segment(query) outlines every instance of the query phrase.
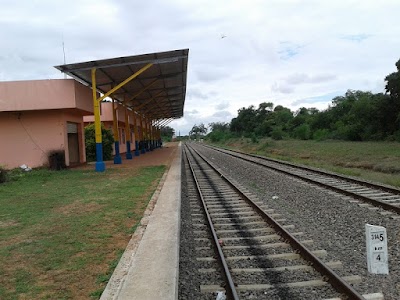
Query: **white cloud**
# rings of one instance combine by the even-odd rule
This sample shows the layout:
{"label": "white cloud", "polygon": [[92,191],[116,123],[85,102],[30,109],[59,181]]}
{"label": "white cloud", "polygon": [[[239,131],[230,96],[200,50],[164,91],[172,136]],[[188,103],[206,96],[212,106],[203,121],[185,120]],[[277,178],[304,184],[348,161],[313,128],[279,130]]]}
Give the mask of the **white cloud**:
{"label": "white cloud", "polygon": [[223,101],[219,103],[215,106],[216,110],[220,111],[223,110],[227,109],[229,106],[230,105],[229,102],[225,101]]}
{"label": "white cloud", "polygon": [[[239,108],[266,101],[295,110],[302,106],[318,104],[320,108],[327,107],[330,102],[329,95],[355,89],[382,91],[384,77],[395,70],[394,64],[400,57],[400,30],[397,13],[400,9],[400,0],[387,0],[383,2],[350,0],[327,1],[307,0],[255,0],[250,2],[245,0],[197,1],[171,0],[138,1],[92,0],[28,1],[22,5],[17,1],[3,0],[0,16],[0,80],[16,80],[64,77],[53,66],[63,63],[62,41],[65,43],[66,59],[68,63],[185,48],[189,48],[188,82],[185,109],[187,116],[170,124],[190,130],[196,122],[228,121],[229,114],[235,116]],[[227,36],[221,40],[221,33]]]}

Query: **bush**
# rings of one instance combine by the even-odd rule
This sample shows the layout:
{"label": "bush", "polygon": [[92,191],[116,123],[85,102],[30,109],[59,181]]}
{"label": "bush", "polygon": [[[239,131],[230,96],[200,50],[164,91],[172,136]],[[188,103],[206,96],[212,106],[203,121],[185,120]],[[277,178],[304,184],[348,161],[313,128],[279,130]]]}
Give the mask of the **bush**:
{"label": "bush", "polygon": [[294,129],[294,137],[302,140],[306,140],[310,139],[311,133],[310,126],[307,124],[302,124]]}
{"label": "bush", "polygon": [[313,134],[313,139],[317,141],[321,141],[329,139],[330,133],[328,129],[317,129]]}
{"label": "bush", "polygon": [[61,150],[52,150],[54,151],[50,151],[48,155],[49,167],[52,170],[61,170],[66,168],[65,159],[65,151]]}
{"label": "bush", "polygon": [[170,136],[166,136],[162,135],[161,138],[163,142],[171,142],[172,141],[172,137]]}
{"label": "bush", "polygon": [[[96,151],[95,130],[95,126],[96,125],[92,124],[85,127],[85,139],[86,157],[87,161],[96,161]],[[101,124],[102,135],[103,155],[103,160],[112,160],[112,153],[114,140],[112,131],[105,129],[103,124]]]}
{"label": "bush", "polygon": [[0,184],[3,183],[7,182],[9,180],[8,171],[4,168],[0,166]]}
{"label": "bush", "polygon": [[264,140],[264,141],[257,149],[258,151],[265,152],[275,144],[273,141],[269,140]]}
{"label": "bush", "polygon": [[211,141],[212,142],[219,142],[223,140],[224,138],[224,133],[220,131],[213,131],[207,135],[207,139],[208,137]]}
{"label": "bush", "polygon": [[259,140],[255,133],[252,133],[251,136],[251,142],[254,143],[259,143]]}
{"label": "bush", "polygon": [[275,127],[271,133],[271,135],[272,139],[277,140],[282,140],[284,135],[284,134],[283,130],[279,127]]}
{"label": "bush", "polygon": [[207,140],[209,140],[214,143],[227,141],[228,140],[234,136],[234,134],[226,130],[213,130],[213,131],[209,133],[206,137]]}
{"label": "bush", "polygon": [[395,141],[400,142],[400,130],[397,130],[393,135]]}

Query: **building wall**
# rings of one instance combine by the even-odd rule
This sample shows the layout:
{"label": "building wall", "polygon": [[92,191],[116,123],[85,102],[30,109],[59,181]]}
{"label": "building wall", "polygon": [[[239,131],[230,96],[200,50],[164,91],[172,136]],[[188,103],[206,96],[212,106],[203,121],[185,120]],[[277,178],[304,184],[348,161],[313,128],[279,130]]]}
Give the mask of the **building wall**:
{"label": "building wall", "polygon": [[[112,102],[102,102],[100,103],[101,107],[101,113],[100,118],[101,122],[113,121],[112,108]],[[94,123],[94,115],[90,114],[92,115],[87,115],[83,117],[84,122],[87,123]]]}
{"label": "building wall", "polygon": [[93,112],[91,89],[79,83],[72,79],[54,79],[52,80],[11,81],[7,82],[0,82],[0,111],[16,111],[39,110],[75,108],[85,111],[87,115]]}
{"label": "building wall", "polygon": [[78,163],[86,162],[86,158],[83,128],[83,115],[93,113],[91,89],[71,79],[61,79],[59,80],[43,80],[0,82],[0,164],[10,168],[14,168],[24,164],[30,167],[39,167],[48,164],[48,158],[50,151],[57,150],[65,151],[65,165],[70,166],[70,158],[68,144],[67,122],[77,123],[77,134],[71,135],[72,140],[79,148]]}
{"label": "building wall", "polygon": [[93,97],[91,88],[88,87],[74,80],[75,103],[75,107],[80,110],[93,113],[94,112],[93,105]]}
{"label": "building wall", "polygon": [[48,163],[48,152],[52,150],[65,150],[65,144],[63,131],[64,129],[63,121],[61,117],[62,112],[56,111],[48,111],[46,114],[42,111],[32,111],[28,112],[18,112],[14,113],[0,112],[0,139],[2,142],[0,149],[0,164],[8,168],[14,168],[24,164],[30,167],[38,167]]}
{"label": "building wall", "polygon": [[12,112],[0,112],[0,140],[2,141],[0,149],[0,165],[4,166],[9,169],[16,168],[23,164],[33,167],[38,167],[48,165],[48,160],[49,152],[55,150],[65,151],[66,166],[70,166],[69,157],[67,127],[67,122],[78,123],[79,157],[81,163],[86,161],[85,147],[83,129],[83,124],[81,116],[69,111],[57,110],[50,110],[48,111],[34,111]]}

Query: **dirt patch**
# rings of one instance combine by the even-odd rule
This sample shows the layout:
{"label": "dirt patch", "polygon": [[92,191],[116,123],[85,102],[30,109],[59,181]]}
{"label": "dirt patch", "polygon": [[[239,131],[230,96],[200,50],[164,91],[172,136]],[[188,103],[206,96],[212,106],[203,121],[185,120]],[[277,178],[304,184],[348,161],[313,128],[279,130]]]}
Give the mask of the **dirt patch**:
{"label": "dirt patch", "polygon": [[275,149],[271,149],[270,152],[272,155],[283,156],[284,156],[284,152],[281,150]]}
{"label": "dirt patch", "polygon": [[70,204],[55,208],[54,211],[59,214],[67,215],[71,215],[84,214],[94,212],[99,210],[104,206],[94,202],[86,203],[82,203],[78,201],[76,201]]}
{"label": "dirt patch", "polygon": [[8,220],[6,221],[0,221],[0,228],[7,228],[17,226],[20,224],[17,221],[13,220]]}

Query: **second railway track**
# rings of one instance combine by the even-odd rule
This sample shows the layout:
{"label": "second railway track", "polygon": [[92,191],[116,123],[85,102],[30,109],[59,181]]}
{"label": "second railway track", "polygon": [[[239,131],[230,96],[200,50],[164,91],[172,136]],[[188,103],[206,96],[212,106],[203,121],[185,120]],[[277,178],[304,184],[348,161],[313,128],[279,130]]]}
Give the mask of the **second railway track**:
{"label": "second railway track", "polygon": [[[344,299],[365,299],[348,283],[355,283],[363,280],[356,274],[340,274],[341,263],[337,261],[323,261],[327,251],[313,248],[313,241],[303,238],[304,233],[295,231],[295,224],[285,224],[285,220],[271,210],[242,188],[224,177],[202,156],[193,149],[185,147],[186,173],[191,173],[192,178],[186,179],[192,215],[192,223],[196,246],[195,250],[197,263],[201,266],[198,271],[202,278],[201,291],[205,299],[213,299],[210,292],[225,289],[231,299],[339,299],[341,293]],[[380,294],[375,297],[369,299],[380,299]],[[339,269],[338,274],[331,269]]]}
{"label": "second railway track", "polygon": [[400,190],[396,188],[392,187],[364,181],[349,177],[304,166],[297,165],[285,162],[256,155],[242,153],[237,151],[223,149],[215,147],[203,145],[199,147],[206,147],[215,151],[221,152],[240,159],[292,176],[304,181],[314,184],[341,194],[346,195],[365,203],[359,205],[370,208],[379,207],[386,210],[380,214],[389,215],[394,219],[400,219]]}

